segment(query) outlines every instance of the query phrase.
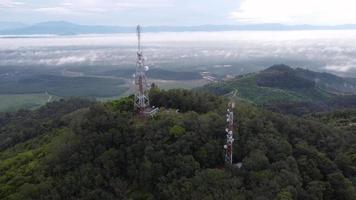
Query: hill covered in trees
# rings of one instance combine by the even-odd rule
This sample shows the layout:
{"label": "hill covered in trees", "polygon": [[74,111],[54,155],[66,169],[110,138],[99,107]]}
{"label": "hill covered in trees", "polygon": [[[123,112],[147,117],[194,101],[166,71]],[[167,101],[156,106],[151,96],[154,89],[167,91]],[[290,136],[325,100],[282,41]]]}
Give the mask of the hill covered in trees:
{"label": "hill covered in trees", "polygon": [[344,78],[334,75],[326,73],[320,73],[298,68],[294,69],[285,65],[275,65],[267,69],[256,73],[239,76],[231,80],[214,83],[204,86],[199,90],[208,91],[220,95],[225,95],[235,90],[238,90],[238,97],[244,100],[263,106],[272,110],[287,114],[293,114],[300,115],[314,112],[329,111],[342,108],[356,108],[356,79],[350,78]]}
{"label": "hill covered in trees", "polygon": [[234,144],[234,161],[243,163],[242,169],[224,167],[223,150],[226,123],[225,116],[227,99],[199,91],[175,90],[164,91],[154,87],[150,92],[151,104],[161,108],[159,114],[152,118],[141,120],[134,116],[132,97],[124,98],[113,102],[101,103],[78,99],[73,99],[51,103],[34,111],[21,111],[14,113],[4,113],[0,115],[0,199],[12,200],[17,199],[210,199],[346,199],[356,199],[356,168],[355,151],[356,133],[344,125],[340,126],[340,120],[354,120],[355,115],[351,113],[308,116],[304,118],[286,116],[261,109],[247,102],[240,101],[235,109],[236,121],[236,140]]}

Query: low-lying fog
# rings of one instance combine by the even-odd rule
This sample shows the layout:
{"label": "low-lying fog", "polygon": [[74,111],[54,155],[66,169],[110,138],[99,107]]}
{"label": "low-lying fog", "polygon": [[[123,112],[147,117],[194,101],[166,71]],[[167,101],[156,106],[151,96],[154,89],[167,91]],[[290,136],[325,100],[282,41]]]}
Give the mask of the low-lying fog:
{"label": "low-lying fog", "polygon": [[[262,69],[274,64],[284,63],[296,67],[308,68],[313,70],[333,72],[340,75],[356,77],[356,31],[242,31],[240,32],[194,32],[172,33],[143,33],[143,39],[144,51],[148,64],[153,67],[157,67],[178,70],[207,70],[217,73],[232,73],[236,74],[245,73]],[[87,67],[94,66],[100,71],[108,69],[133,67],[135,63],[136,39],[136,34],[118,34],[114,35],[91,35],[69,36],[56,36],[0,37],[0,67],[30,67],[56,68]]]}

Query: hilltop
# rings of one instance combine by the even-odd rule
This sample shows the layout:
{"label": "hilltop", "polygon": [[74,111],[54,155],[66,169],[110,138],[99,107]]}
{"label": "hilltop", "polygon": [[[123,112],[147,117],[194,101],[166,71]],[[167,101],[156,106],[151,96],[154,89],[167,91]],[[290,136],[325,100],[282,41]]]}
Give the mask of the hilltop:
{"label": "hilltop", "polygon": [[237,89],[239,98],[271,109],[275,111],[279,111],[284,113],[303,114],[318,111],[329,111],[336,108],[341,108],[356,107],[356,79],[352,78],[343,78],[327,73],[321,73],[298,68],[294,69],[285,65],[275,65],[262,71],[245,75],[238,76],[231,80],[214,83],[205,86],[199,89],[215,93],[218,95],[225,95]]}
{"label": "hilltop", "polygon": [[63,100],[50,103],[36,110],[0,114],[0,199],[169,199],[342,199],[352,200],[356,198],[355,186],[356,168],[354,157],[355,132],[346,130],[345,126],[333,125],[333,118],[337,121],[342,118],[333,117],[311,116],[307,118],[290,117],[264,110],[240,100],[235,109],[236,120],[236,140],[234,144],[234,162],[243,162],[242,169],[224,167],[223,154],[226,121],[225,116],[227,99],[200,91],[176,90],[163,91],[156,87],[150,90],[151,104],[160,107],[160,113],[154,117],[144,120],[133,116],[133,98],[129,97],[106,103],[101,103],[78,99]]}

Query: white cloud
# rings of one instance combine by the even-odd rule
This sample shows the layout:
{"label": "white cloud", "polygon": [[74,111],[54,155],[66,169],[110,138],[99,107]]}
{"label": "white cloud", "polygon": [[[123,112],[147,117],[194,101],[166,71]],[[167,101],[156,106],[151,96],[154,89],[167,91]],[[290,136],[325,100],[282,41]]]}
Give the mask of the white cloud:
{"label": "white cloud", "polygon": [[0,0],[0,8],[12,8],[24,5],[25,4],[24,2],[9,0]]}
{"label": "white cloud", "polygon": [[54,13],[60,15],[72,14],[71,10],[67,8],[58,6],[59,7],[44,7],[36,9],[35,10],[35,11],[45,13]]}
{"label": "white cloud", "polygon": [[84,56],[70,56],[66,57],[63,57],[58,59],[56,65],[61,65],[70,64],[81,63],[87,60],[88,59]]}
{"label": "white cloud", "polygon": [[92,14],[103,13],[112,11],[137,9],[138,8],[146,8],[165,7],[172,6],[172,0],[100,0],[78,0],[71,2],[63,2],[55,5],[44,7],[39,7],[34,11],[41,12],[48,14],[61,15],[79,15]]}
{"label": "white cloud", "polygon": [[73,6],[73,3],[67,2],[62,3],[61,5],[66,7],[69,6]]}
{"label": "white cloud", "polygon": [[276,23],[299,24],[313,24],[324,25],[347,24],[356,23],[356,11],[355,13],[356,4],[356,0],[242,0],[239,10],[233,12],[229,14],[229,17],[243,23]]}
{"label": "white cloud", "polygon": [[341,72],[343,73],[347,72],[352,69],[353,69],[352,65],[329,65],[324,67],[326,68],[324,69],[331,71],[337,72]]}
{"label": "white cloud", "polygon": [[134,1],[130,0],[120,0],[116,2],[116,7],[120,9],[124,9],[139,8],[145,8],[162,7],[169,7],[173,6],[173,2],[169,0],[138,0]]}
{"label": "white cloud", "polygon": [[[300,31],[258,32],[242,31],[238,32],[215,32],[204,33],[200,32],[190,33],[144,33],[145,53],[150,63],[155,63],[162,66],[166,63],[186,63],[188,68],[193,63],[200,63],[200,66],[208,65],[223,65],[235,63],[233,67],[240,65],[247,71],[256,66],[260,69],[276,63],[283,63],[298,67],[308,68],[314,70],[328,71],[341,75],[356,77],[356,42],[356,31]],[[45,65],[49,67],[54,67],[82,65],[110,66],[114,65],[123,66],[134,64],[136,47],[136,34],[119,34],[117,35],[75,36],[40,38],[4,38],[0,40],[0,66],[10,66]]]}
{"label": "white cloud", "polygon": [[34,10],[37,12],[40,12],[45,13],[51,15],[70,15],[77,16],[93,14],[102,13],[106,12],[108,10],[101,8],[83,8],[81,9],[71,8],[67,6],[58,6],[54,7],[42,7]]}

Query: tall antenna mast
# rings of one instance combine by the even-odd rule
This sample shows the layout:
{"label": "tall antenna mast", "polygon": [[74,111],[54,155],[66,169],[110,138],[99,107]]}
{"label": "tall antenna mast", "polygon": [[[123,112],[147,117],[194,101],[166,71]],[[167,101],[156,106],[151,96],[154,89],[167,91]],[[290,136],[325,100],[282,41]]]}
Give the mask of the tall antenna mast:
{"label": "tall antenna mast", "polygon": [[138,52],[141,52],[141,29],[140,25],[137,26],[137,30],[136,33],[137,31],[138,43]]}
{"label": "tall antenna mast", "polygon": [[149,108],[150,101],[149,103],[148,92],[149,86],[147,82],[146,73],[149,69],[149,67],[145,65],[145,61],[141,48],[141,27],[139,24],[137,27],[138,47],[137,55],[136,68],[136,73],[134,74],[135,82],[136,87],[134,105],[137,112],[142,116],[146,115],[147,109],[147,108]]}
{"label": "tall antenna mast", "polygon": [[233,152],[234,134],[234,125],[235,127],[234,120],[234,111],[235,105],[234,96],[236,96],[237,92],[238,91],[234,91],[233,93],[233,97],[231,99],[228,105],[227,114],[226,116],[227,120],[227,128],[225,129],[226,133],[226,144],[224,145],[225,155],[225,163],[229,165],[232,165],[233,163]]}

